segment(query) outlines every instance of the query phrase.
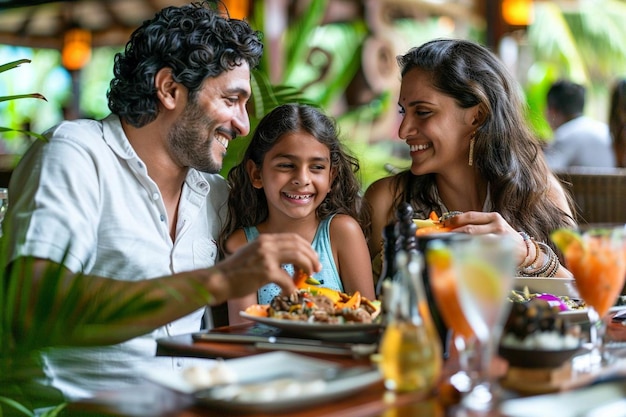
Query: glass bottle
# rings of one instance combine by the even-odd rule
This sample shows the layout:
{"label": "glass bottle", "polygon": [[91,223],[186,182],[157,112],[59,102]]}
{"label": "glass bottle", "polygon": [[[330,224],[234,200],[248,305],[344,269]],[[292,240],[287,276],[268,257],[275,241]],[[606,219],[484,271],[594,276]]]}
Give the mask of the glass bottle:
{"label": "glass bottle", "polygon": [[382,300],[385,282],[393,279],[396,274],[395,261],[397,236],[395,224],[391,223],[384,227],[382,235],[383,239],[383,248],[381,272],[376,287],[376,295],[379,300]]}
{"label": "glass bottle", "polygon": [[387,303],[387,323],[380,344],[380,367],[386,389],[400,392],[415,391],[427,393],[434,388],[441,374],[442,366],[442,346],[431,319],[421,280],[421,271],[423,267],[422,256],[417,252],[399,251],[396,256],[397,275],[395,279],[385,284],[386,291],[383,301]]}

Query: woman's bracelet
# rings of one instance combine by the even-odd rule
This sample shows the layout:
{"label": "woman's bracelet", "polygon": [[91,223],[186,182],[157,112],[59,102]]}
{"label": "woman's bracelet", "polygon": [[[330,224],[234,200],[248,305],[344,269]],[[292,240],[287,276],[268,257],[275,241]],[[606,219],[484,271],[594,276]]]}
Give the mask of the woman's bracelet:
{"label": "woman's bracelet", "polygon": [[549,277],[554,277],[560,266],[559,260],[557,256],[551,248],[551,247],[544,243],[540,242],[537,244],[540,244],[543,252],[549,257],[550,261],[549,267],[547,269],[544,276]]}
{"label": "woman's bracelet", "polygon": [[527,253],[524,261],[520,264],[518,268],[521,269],[526,268],[532,265],[536,262],[539,255],[539,248],[533,238],[530,237],[526,232],[520,231],[519,233],[523,239],[526,245]]}
{"label": "woman's bracelet", "polygon": [[[526,259],[520,266],[517,271],[520,276],[529,277],[537,277],[541,276],[548,277],[554,277],[559,269],[560,265],[559,259],[552,249],[546,244],[542,242],[537,242],[531,238],[526,240],[527,250],[530,246],[529,241],[534,243],[536,250],[536,258],[529,264]],[[545,260],[541,266],[535,266],[535,262],[539,257],[539,253],[545,253]]]}

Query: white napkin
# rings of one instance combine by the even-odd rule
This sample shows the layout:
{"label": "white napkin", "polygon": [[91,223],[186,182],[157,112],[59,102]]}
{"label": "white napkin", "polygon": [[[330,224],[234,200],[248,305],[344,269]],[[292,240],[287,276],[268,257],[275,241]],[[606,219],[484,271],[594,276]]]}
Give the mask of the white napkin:
{"label": "white napkin", "polygon": [[[614,406],[616,402],[624,401],[626,394],[626,380],[608,382],[576,390],[554,394],[550,394],[505,400],[500,407],[500,412],[504,415],[510,417],[528,417],[547,416],[570,417],[595,417],[599,413],[604,417],[626,417],[626,406]],[[607,408],[599,409],[606,406]]]}

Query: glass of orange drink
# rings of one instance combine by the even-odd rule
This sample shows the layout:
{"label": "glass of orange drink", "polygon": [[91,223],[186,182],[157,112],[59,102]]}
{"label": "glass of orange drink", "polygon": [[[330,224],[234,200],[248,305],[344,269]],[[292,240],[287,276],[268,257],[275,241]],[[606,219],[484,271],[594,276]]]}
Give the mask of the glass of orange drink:
{"label": "glass of orange drink", "polygon": [[592,345],[592,365],[601,365],[604,361],[603,337],[606,326],[604,319],[622,291],[626,277],[626,229],[622,227],[588,229],[582,233],[560,230],[558,237],[556,232],[551,235],[564,254],[566,266],[574,277],[578,291],[587,308],[590,325],[590,341]]}
{"label": "glass of orange drink", "polygon": [[450,377],[450,381],[455,388],[461,392],[468,392],[471,388],[471,374],[474,369],[469,365],[472,359],[475,336],[473,331],[464,314],[458,299],[457,278],[452,262],[451,249],[440,240],[436,239],[429,242],[427,247],[426,256],[430,285],[435,303],[446,326],[451,332],[451,339],[458,354],[459,366],[459,371]]}
{"label": "glass of orange drink", "polygon": [[452,255],[457,285],[457,296],[463,315],[474,332],[480,351],[475,355],[476,365],[476,377],[473,381],[470,391],[462,396],[461,407],[468,410],[483,411],[494,409],[500,401],[499,388],[492,372],[492,363],[500,337],[503,325],[511,305],[507,298],[513,286],[513,278],[515,273],[514,242],[507,236],[488,234],[486,235],[472,235],[469,239],[451,242]]}

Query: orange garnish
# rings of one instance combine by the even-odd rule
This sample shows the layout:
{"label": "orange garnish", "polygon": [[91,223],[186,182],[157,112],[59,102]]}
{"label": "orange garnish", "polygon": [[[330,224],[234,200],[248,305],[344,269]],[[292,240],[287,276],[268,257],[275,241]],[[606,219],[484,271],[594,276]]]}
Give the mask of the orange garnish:
{"label": "orange garnish", "polygon": [[341,297],[341,293],[339,291],[324,287],[314,287],[308,286],[307,289],[312,295],[323,295],[327,297],[334,303],[338,302],[339,301]]}
{"label": "orange garnish", "polygon": [[448,232],[452,230],[452,228],[443,226],[441,225],[435,225],[431,227],[427,227],[419,228],[416,231],[416,236],[421,236],[433,233],[439,233]]}
{"label": "orange garnish", "polygon": [[294,274],[294,283],[297,289],[306,289],[313,285],[315,286],[321,283],[311,276],[310,276],[300,269],[297,269]]}
{"label": "orange garnish", "polygon": [[433,233],[438,233],[449,232],[453,228],[445,226],[440,222],[440,218],[435,211],[431,211],[427,220],[414,219],[413,220],[417,227],[416,236],[421,236]]}
{"label": "orange garnish", "polygon": [[303,270],[299,269],[297,269],[294,274],[294,283],[297,289],[298,288],[304,288],[307,286],[306,281],[308,277],[308,273],[307,275]]}
{"label": "orange garnish", "polygon": [[252,316],[263,317],[268,317],[269,315],[269,305],[254,304],[246,308],[245,313]]}
{"label": "orange garnish", "polygon": [[359,291],[355,291],[355,292],[345,303],[339,302],[335,303],[336,307],[341,308],[347,308],[356,309],[360,306],[361,302],[361,296]]}

